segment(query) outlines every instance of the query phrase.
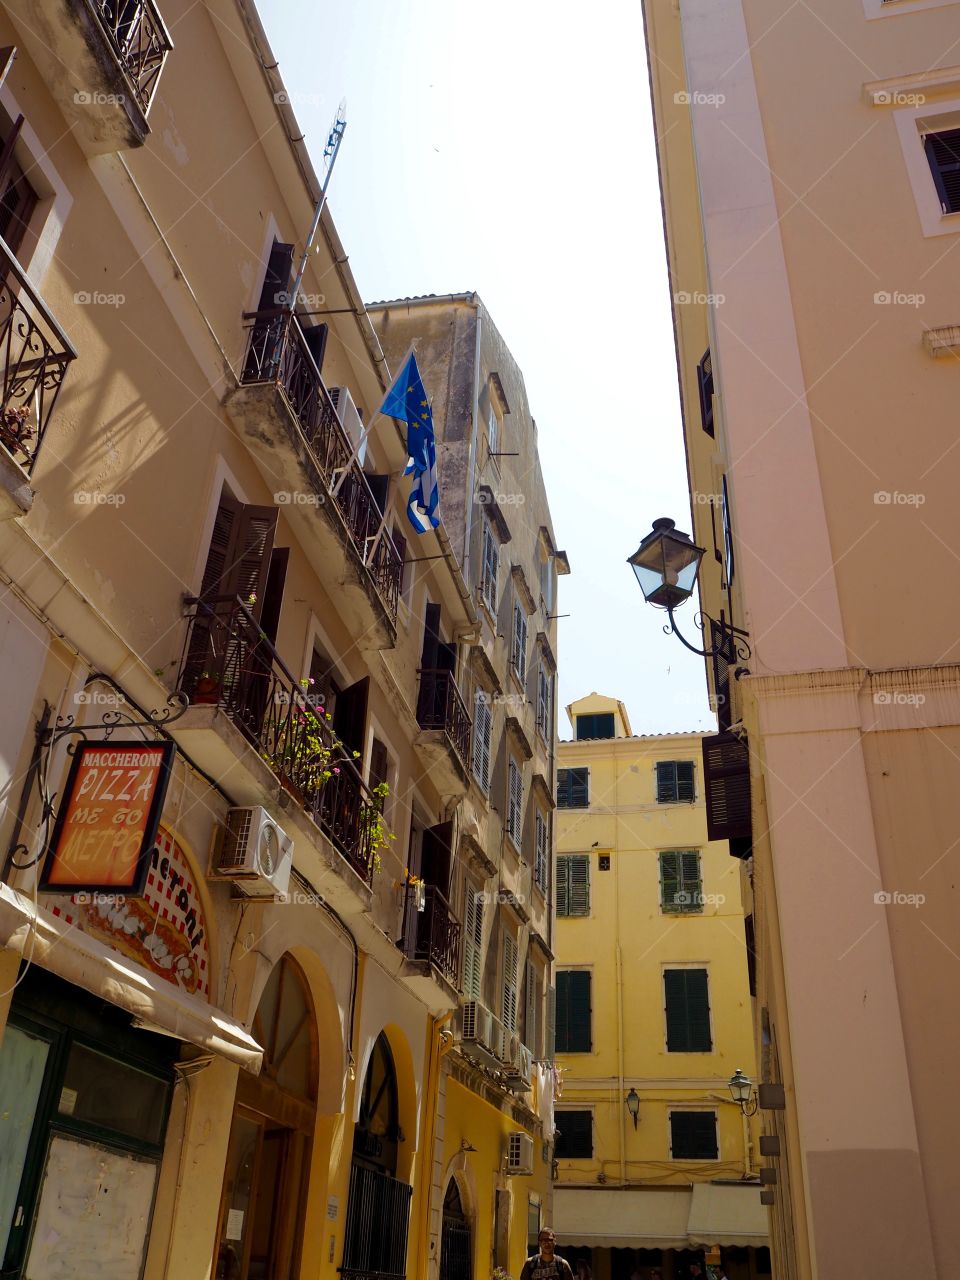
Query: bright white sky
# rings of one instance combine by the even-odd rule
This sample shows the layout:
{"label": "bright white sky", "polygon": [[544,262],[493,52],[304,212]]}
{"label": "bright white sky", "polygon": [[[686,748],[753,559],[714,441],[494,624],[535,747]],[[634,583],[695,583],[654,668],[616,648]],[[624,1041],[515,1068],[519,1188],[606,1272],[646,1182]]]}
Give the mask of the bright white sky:
{"label": "bright white sky", "polygon": [[[664,615],[646,605],[626,560],[660,514],[690,531],[672,331],[640,4],[635,0],[593,0],[588,10],[532,0],[335,0],[259,0],[263,20],[317,168],[340,99],[346,97],[348,126],[330,188],[330,205],[364,299],[477,290],[524,372],[558,544],[569,553],[573,575],[561,580],[558,631],[561,707],[593,690],[623,699],[637,733],[715,727],[706,703],[703,663],[661,632]],[[694,636],[691,601],[678,621]],[[561,710],[560,737],[571,735]]]}

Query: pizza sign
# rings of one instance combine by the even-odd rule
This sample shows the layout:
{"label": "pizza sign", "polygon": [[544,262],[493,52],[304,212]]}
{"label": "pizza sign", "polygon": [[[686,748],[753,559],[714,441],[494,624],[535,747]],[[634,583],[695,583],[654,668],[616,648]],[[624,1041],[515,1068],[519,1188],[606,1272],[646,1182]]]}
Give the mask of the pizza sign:
{"label": "pizza sign", "polygon": [[143,895],[175,750],[174,743],[123,742],[99,743],[83,742],[77,748],[47,854],[39,888],[46,892],[120,892],[132,896]]}

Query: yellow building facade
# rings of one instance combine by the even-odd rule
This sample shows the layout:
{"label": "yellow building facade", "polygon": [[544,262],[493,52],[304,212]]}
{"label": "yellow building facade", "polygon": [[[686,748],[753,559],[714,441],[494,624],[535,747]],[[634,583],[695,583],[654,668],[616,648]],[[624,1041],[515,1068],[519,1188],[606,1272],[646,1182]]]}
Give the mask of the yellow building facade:
{"label": "yellow building facade", "polygon": [[698,733],[633,737],[624,705],[613,698],[591,694],[568,707],[575,737],[558,747],[556,994],[557,1062],[563,1077],[556,1117],[554,1228],[566,1257],[586,1257],[597,1280],[688,1276],[691,1262],[722,1262],[731,1280],[770,1275],[765,1210],[760,1206],[758,1131],[731,1096],[728,1081],[737,1069],[754,1076],[750,1000],[750,968],[737,865],[723,844],[707,840]]}

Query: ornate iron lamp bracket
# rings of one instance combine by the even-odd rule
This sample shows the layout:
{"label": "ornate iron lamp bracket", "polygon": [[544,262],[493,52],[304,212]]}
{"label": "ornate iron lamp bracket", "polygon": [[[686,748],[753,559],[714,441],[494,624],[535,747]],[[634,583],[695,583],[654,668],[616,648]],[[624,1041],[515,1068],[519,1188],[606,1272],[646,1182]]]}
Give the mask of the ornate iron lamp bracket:
{"label": "ornate iron lamp bracket", "polygon": [[667,607],[669,622],[663,629],[665,634],[674,634],[687,649],[701,657],[709,659],[723,656],[730,664],[735,664],[734,677],[739,680],[742,675],[749,674],[749,669],[742,664],[750,660],[752,653],[750,646],[746,638],[748,633],[725,622],[718,623],[708,615],[699,612],[694,615],[694,623],[703,638],[708,622],[721,638],[709,648],[698,648],[683,636],[676,625],[673,608]]}

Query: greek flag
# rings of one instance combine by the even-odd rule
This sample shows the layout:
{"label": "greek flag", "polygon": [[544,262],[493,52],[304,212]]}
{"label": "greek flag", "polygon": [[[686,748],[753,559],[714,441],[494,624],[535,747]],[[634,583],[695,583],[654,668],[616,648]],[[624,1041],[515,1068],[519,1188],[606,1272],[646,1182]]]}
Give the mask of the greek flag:
{"label": "greek flag", "polygon": [[414,476],[414,483],[407,506],[408,517],[413,528],[421,534],[440,525],[438,478],[435,435],[430,405],[416,361],[415,354],[411,353],[405,361],[381,405],[380,413],[407,423],[408,459],[404,474]]}

